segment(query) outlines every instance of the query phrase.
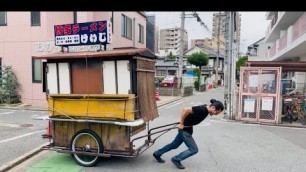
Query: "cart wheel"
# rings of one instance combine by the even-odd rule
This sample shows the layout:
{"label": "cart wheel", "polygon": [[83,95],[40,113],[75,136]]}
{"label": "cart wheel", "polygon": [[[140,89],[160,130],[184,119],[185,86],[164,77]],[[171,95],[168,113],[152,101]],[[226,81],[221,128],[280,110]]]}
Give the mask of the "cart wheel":
{"label": "cart wheel", "polygon": [[[101,153],[104,151],[103,144],[101,139],[94,131],[87,129],[83,129],[74,134],[71,141],[70,147],[72,151],[80,151],[96,153]],[[85,167],[89,167],[93,166],[98,162],[99,158],[99,156],[95,156],[76,154],[72,154],[72,156],[76,162],[78,164]]]}
{"label": "cart wheel", "polygon": [[301,119],[301,122],[304,127],[306,124],[306,115],[303,115]]}

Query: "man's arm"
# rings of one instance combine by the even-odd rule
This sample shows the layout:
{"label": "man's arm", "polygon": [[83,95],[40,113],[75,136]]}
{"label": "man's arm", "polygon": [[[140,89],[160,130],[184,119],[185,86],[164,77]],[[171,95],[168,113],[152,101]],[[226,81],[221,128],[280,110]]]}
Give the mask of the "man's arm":
{"label": "man's arm", "polygon": [[192,108],[190,107],[186,107],[188,108],[184,108],[181,115],[180,123],[178,124],[178,128],[181,129],[185,128],[184,127],[184,121],[187,116],[191,113],[192,113]]}

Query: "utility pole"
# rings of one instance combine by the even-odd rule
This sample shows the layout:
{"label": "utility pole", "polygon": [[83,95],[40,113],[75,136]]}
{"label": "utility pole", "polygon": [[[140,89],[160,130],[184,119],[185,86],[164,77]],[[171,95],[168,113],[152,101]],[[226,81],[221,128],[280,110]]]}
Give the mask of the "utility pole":
{"label": "utility pole", "polygon": [[237,53],[236,54],[237,47],[235,43],[233,48],[234,38],[234,37],[236,17],[236,12],[231,12],[231,27],[230,48],[232,64],[231,67],[231,88],[230,92],[231,96],[231,108],[230,119],[234,119],[236,112],[236,63]]}
{"label": "utility pole", "polygon": [[225,50],[224,67],[224,102],[225,107],[224,118],[228,119],[229,111],[229,94],[228,96],[229,90],[229,80],[230,74],[229,61],[229,12],[225,12],[226,14],[225,33]]}
{"label": "utility pole", "polygon": [[227,65],[226,72],[226,80],[228,81],[224,82],[228,85],[225,85],[227,89],[225,89],[225,101],[227,105],[226,108],[226,112],[227,116],[225,116],[229,119],[233,119],[234,116],[236,103],[235,98],[235,80],[236,82],[235,75],[236,75],[235,66],[236,61],[234,57],[233,56],[233,46],[234,21],[235,23],[234,16],[234,12],[227,12],[226,14],[227,18],[226,29],[226,61]]}
{"label": "utility pole", "polygon": [[220,28],[221,14],[221,10],[219,13],[218,24],[217,39],[217,55],[215,69],[215,82],[218,86],[218,76],[219,60],[219,56],[220,40]]}
{"label": "utility pole", "polygon": [[180,50],[179,61],[178,78],[178,88],[181,88],[182,86],[182,80],[183,66],[184,44],[184,30],[185,16],[185,12],[183,11],[182,13],[181,20],[180,37]]}

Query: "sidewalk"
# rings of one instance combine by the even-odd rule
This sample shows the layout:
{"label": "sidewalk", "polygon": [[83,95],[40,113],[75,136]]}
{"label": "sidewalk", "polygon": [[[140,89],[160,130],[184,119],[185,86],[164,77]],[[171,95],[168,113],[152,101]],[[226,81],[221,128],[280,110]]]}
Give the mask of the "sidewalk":
{"label": "sidewalk", "polygon": [[[19,104],[0,104],[0,109],[4,109],[21,110],[25,110],[42,111],[47,111],[48,109],[47,105],[43,106],[44,105],[34,105],[22,103],[17,103]],[[160,100],[157,100],[157,107],[159,107],[172,102],[175,101],[182,99],[184,97],[178,96],[159,96]]]}

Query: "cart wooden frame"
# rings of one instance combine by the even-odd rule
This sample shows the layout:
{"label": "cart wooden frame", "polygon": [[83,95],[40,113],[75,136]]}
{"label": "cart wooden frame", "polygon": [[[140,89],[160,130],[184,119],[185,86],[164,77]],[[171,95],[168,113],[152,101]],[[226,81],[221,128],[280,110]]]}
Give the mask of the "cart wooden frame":
{"label": "cart wooden frame", "polygon": [[[178,123],[174,123],[154,128],[149,129],[149,122],[158,117],[157,107],[155,97],[154,72],[154,68],[156,56],[149,50],[145,48],[128,48],[109,51],[64,53],[52,54],[34,57],[36,59],[43,59],[43,89],[46,93],[48,102],[49,112],[49,116],[43,119],[49,120],[49,128],[52,134],[49,134],[50,144],[42,148],[45,149],[71,154],[78,164],[84,166],[94,166],[98,161],[98,157],[122,156],[123,157],[136,157],[151,146],[157,138],[174,127]],[[146,139],[143,144],[134,149],[134,142],[145,137]],[[147,129],[147,134],[139,137],[131,138],[138,133]],[[159,136],[154,139],[151,136],[159,133]]]}

